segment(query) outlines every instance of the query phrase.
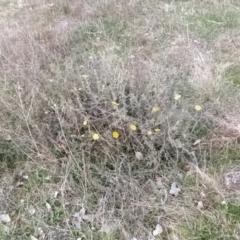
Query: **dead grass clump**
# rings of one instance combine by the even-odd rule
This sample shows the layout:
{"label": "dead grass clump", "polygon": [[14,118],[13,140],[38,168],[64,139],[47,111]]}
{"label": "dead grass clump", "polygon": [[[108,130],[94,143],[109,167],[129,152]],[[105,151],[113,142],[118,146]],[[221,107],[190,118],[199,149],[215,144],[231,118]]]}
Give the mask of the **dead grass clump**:
{"label": "dead grass clump", "polygon": [[[214,149],[204,143],[219,135],[234,137],[237,129],[237,119],[229,116],[230,111],[222,111],[226,105],[236,99],[237,90],[229,97],[225,90],[233,87],[224,82],[224,74],[229,65],[217,63],[211,51],[211,46],[191,39],[191,34],[183,31],[184,20],[176,13],[179,6],[184,7],[189,3],[172,3],[173,6],[152,1],[132,1],[131,3],[102,1],[84,1],[80,3],[60,2],[49,6],[38,4],[31,9],[36,15],[30,14],[17,23],[5,26],[0,38],[1,53],[0,68],[3,73],[0,105],[0,150],[1,172],[14,172],[13,176],[6,175],[14,191],[5,191],[12,203],[6,208],[13,220],[10,224],[11,234],[3,230],[4,238],[19,236],[26,238],[33,236],[43,238],[38,228],[43,230],[47,239],[74,239],[78,238],[93,239],[152,239],[154,230],[159,223],[163,228],[163,237],[192,236],[181,231],[186,229],[204,212],[204,217],[197,221],[196,230],[202,222],[207,227],[219,229],[219,224],[213,223],[216,219],[210,216],[212,212],[218,211],[219,201],[225,196],[216,178],[223,169],[212,155]],[[79,213],[81,209],[86,209],[86,214],[94,215],[92,221],[79,220],[79,224],[74,223],[75,213]],[[173,182],[180,185],[179,196],[173,197],[169,191]],[[205,239],[213,239],[218,234],[206,234],[204,228],[199,230]],[[223,112],[227,113],[225,118],[221,117]],[[127,21],[134,16],[134,22]],[[7,184],[3,175],[4,187]]]}

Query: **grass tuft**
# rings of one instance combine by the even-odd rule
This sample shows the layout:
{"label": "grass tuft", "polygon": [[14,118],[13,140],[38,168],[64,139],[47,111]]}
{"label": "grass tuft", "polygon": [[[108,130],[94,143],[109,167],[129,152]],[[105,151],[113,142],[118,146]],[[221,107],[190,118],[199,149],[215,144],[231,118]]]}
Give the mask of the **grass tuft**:
{"label": "grass tuft", "polygon": [[203,38],[212,39],[222,32],[226,29],[230,29],[237,28],[239,22],[238,15],[234,12],[229,12],[225,11],[223,12],[219,11],[219,12],[212,13],[214,12],[205,13],[199,16],[192,17],[192,19],[190,19],[190,23],[189,26],[198,36]]}
{"label": "grass tuft", "polygon": [[[229,42],[238,42],[237,32],[239,9],[234,1],[221,3],[212,3],[193,1],[133,1],[129,3],[116,1],[54,1],[50,3],[39,1],[15,7],[7,2],[1,3],[0,16],[2,32],[0,36],[0,68],[1,72],[0,107],[0,215],[8,214],[12,221],[6,223],[0,220],[0,239],[28,239],[32,237],[39,239],[139,239],[152,239],[157,225],[161,225],[163,232],[153,239],[237,239],[240,231],[237,221],[239,217],[239,203],[235,193],[227,190],[222,182],[223,174],[237,168],[239,157],[239,72],[237,58],[231,58],[228,63],[220,57],[222,53],[221,46],[230,53]],[[179,186],[178,196],[172,196],[172,182]],[[76,212],[82,227],[76,225]],[[239,47],[235,44],[236,53]]]}

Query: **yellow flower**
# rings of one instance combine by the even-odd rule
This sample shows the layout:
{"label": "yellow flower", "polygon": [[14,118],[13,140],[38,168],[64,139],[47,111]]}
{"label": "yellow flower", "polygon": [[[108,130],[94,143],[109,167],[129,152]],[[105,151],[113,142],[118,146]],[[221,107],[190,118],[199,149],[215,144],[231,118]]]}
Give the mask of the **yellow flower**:
{"label": "yellow flower", "polygon": [[199,111],[203,108],[199,105],[195,105],[195,110],[197,111]]}
{"label": "yellow flower", "polygon": [[95,140],[99,140],[99,134],[95,133],[92,135],[93,140],[94,139]]}
{"label": "yellow flower", "polygon": [[154,131],[156,132],[160,132],[162,130],[158,128],[155,128]]}
{"label": "yellow flower", "polygon": [[181,97],[181,95],[176,93],[175,92],[174,98],[175,100],[179,100]]}
{"label": "yellow flower", "polygon": [[152,112],[155,113],[153,112],[158,112],[159,110],[160,109],[156,106],[152,108]]}
{"label": "yellow flower", "polygon": [[85,74],[84,74],[81,76],[85,79],[89,78],[89,75]]}
{"label": "yellow flower", "polygon": [[136,125],[132,124],[131,123],[130,128],[131,130],[136,131],[137,129]]}
{"label": "yellow flower", "polygon": [[112,101],[112,103],[111,101],[112,105],[117,106],[119,105],[119,103]]}
{"label": "yellow flower", "polygon": [[152,131],[148,131],[147,133],[149,136],[152,135]]}
{"label": "yellow flower", "polygon": [[115,132],[112,132],[112,136],[113,138],[118,139],[119,137],[119,133],[117,131],[113,131]]}
{"label": "yellow flower", "polygon": [[83,125],[86,126],[88,122],[88,120],[84,120]]}

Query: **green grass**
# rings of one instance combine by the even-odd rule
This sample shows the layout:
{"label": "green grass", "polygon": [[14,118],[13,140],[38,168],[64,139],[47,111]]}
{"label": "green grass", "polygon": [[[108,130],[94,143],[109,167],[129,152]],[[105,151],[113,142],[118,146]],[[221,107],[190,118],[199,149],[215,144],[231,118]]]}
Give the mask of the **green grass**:
{"label": "green grass", "polygon": [[199,36],[199,37],[209,39],[214,39],[218,34],[222,33],[227,29],[232,29],[237,28],[239,21],[238,15],[234,12],[224,12],[221,11],[217,12],[213,12],[205,13],[201,15],[189,18],[189,24],[190,30],[191,30]]}
{"label": "green grass", "polygon": [[[74,0],[71,5],[54,0],[53,5],[43,5],[39,0],[29,13],[25,7],[10,18],[2,25],[3,33],[0,37],[1,56],[0,61],[1,79],[0,104],[0,214],[7,213],[11,218],[11,223],[0,223],[0,239],[29,239],[31,235],[40,240],[39,226],[43,231],[46,239],[70,239],[117,240],[131,239],[150,240],[157,224],[161,224],[165,231],[155,239],[223,239],[236,239],[239,234],[239,204],[234,193],[227,192],[220,180],[223,174],[238,166],[240,151],[235,137],[239,135],[237,123],[240,99],[238,62],[231,58],[231,67],[222,60],[220,51],[217,47],[221,38],[230,40],[222,43],[226,49],[239,38],[237,30],[240,12],[234,2],[225,2],[224,9],[222,3],[189,1],[144,1],[127,3],[121,2],[116,3],[100,0],[96,2],[88,0],[81,2]],[[72,223],[72,216],[83,208],[95,217],[93,222],[84,221],[80,230]],[[169,193],[172,182],[177,182],[182,191],[176,198]],[[22,175],[28,176],[19,187],[16,182]],[[198,201],[203,201],[203,209],[197,210]],[[135,152],[142,152],[143,159],[136,158]],[[112,138],[113,131],[119,132],[119,138]],[[33,215],[28,210],[33,206],[36,211]],[[110,231],[101,231],[105,223]],[[201,140],[198,145],[192,146],[195,140]],[[201,105],[202,109],[197,111],[195,105]],[[176,92],[181,98],[173,99]],[[92,138],[94,134],[99,136],[98,140]],[[136,125],[136,130],[130,128],[132,124]],[[10,231],[3,230],[6,225]],[[46,203],[52,208],[47,210]],[[236,53],[239,47],[235,43]],[[228,204],[222,205],[223,199]],[[189,28],[185,27],[187,19]]]}
{"label": "green grass", "polygon": [[210,170],[214,172],[218,171],[220,172],[224,171],[228,171],[232,168],[233,169],[237,167],[238,167],[238,163],[240,155],[240,150],[238,146],[232,145],[226,145],[224,146],[219,146],[219,148],[215,150],[207,152],[205,152],[206,161],[208,166]]}
{"label": "green grass", "polygon": [[20,146],[17,146],[16,143],[12,142],[12,140],[2,140],[4,139],[0,140],[0,164],[1,162],[0,168],[0,172],[3,172],[7,170],[13,172],[19,164],[27,159],[27,155],[24,152],[24,148]]}
{"label": "green grass", "polygon": [[226,204],[228,205],[219,206],[221,205],[216,205],[215,209],[211,209],[211,212],[215,211],[215,216],[210,214],[211,215],[206,215],[206,211],[203,215],[200,212],[197,220],[193,223],[189,223],[189,225],[182,226],[183,236],[189,239],[197,239],[201,240],[214,239],[236,239],[237,235],[238,235],[240,230],[238,225],[239,215],[239,206],[231,203]]}
{"label": "green grass", "polygon": [[24,187],[30,191],[31,189],[40,187],[45,181],[46,183],[46,179],[49,175],[46,169],[39,169],[37,170],[36,171],[36,172],[29,176],[29,180],[27,182]]}
{"label": "green grass", "polygon": [[185,236],[189,239],[207,240],[212,239],[231,239],[231,236],[222,235],[220,232],[220,229],[213,221],[206,219],[203,218],[195,223],[191,224],[187,230],[187,234]]}
{"label": "green grass", "polygon": [[227,215],[233,222],[237,223],[239,221],[240,217],[240,206],[236,204],[230,203],[228,203],[227,206]]}
{"label": "green grass", "polygon": [[76,233],[76,237],[83,237],[85,239],[103,240],[111,240],[120,239],[124,239],[121,233],[121,230],[114,230],[107,234],[105,233],[99,233],[94,231],[89,228],[86,232],[77,234]]}
{"label": "green grass", "polygon": [[110,19],[106,18],[107,19],[101,19],[100,22],[93,22],[82,24],[73,31],[70,41],[71,48],[76,51],[74,55],[82,62],[86,61],[89,57],[99,53],[99,52],[104,51],[105,45],[112,45],[114,49],[114,53],[119,55],[126,54],[126,52],[133,42],[131,40],[130,36],[127,35],[128,26],[127,22],[123,19],[118,18],[114,18]]}
{"label": "green grass", "polygon": [[197,139],[201,139],[210,135],[211,133],[211,127],[209,125],[211,124],[208,122],[204,121],[204,119],[196,119],[198,120],[193,120],[192,123],[189,128],[189,134],[193,136],[193,138]]}
{"label": "green grass", "polygon": [[68,5],[62,5],[60,8],[60,12],[64,14],[65,15],[66,15],[70,14],[70,10],[71,11]]}
{"label": "green grass", "polygon": [[236,86],[240,86],[240,68],[237,64],[236,66],[230,67],[226,72],[226,76],[227,80],[234,84]]}

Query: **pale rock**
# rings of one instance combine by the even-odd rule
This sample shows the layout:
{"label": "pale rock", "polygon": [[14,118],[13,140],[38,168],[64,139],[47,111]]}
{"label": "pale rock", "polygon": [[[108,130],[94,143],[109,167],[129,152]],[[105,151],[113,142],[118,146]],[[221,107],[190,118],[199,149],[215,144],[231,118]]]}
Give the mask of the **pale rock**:
{"label": "pale rock", "polygon": [[142,160],[143,158],[143,154],[140,152],[135,152],[135,156],[137,159],[138,160]]}
{"label": "pale rock", "polygon": [[169,192],[169,193],[174,196],[177,197],[179,193],[181,190],[177,184],[178,183],[174,182],[171,184],[171,188]]}
{"label": "pale rock", "polygon": [[7,214],[1,214],[0,217],[0,222],[6,223],[10,223],[11,221],[11,219],[9,215]]}
{"label": "pale rock", "polygon": [[155,236],[160,235],[163,231],[163,229],[161,225],[159,224],[157,224],[154,231],[153,232],[153,236]]}

